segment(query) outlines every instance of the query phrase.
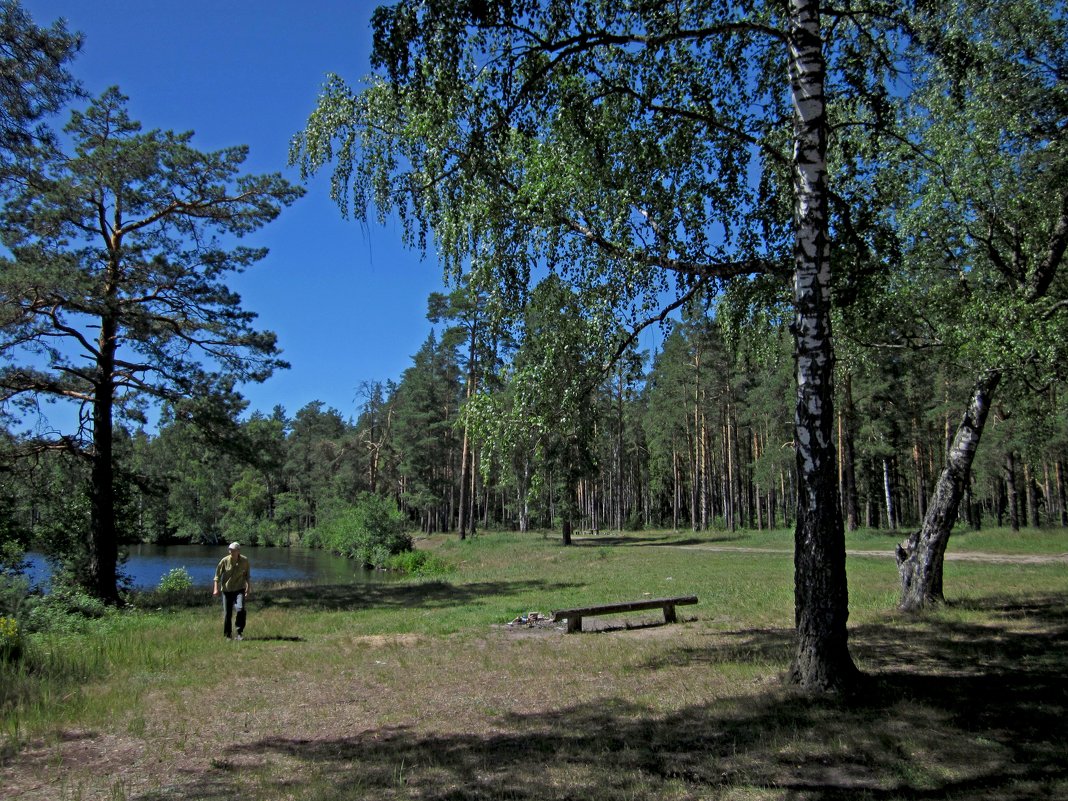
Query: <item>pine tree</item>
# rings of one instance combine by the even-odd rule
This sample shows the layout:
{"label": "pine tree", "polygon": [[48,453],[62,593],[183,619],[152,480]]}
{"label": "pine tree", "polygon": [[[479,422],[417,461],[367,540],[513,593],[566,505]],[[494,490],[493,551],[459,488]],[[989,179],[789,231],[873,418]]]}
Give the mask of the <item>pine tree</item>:
{"label": "pine tree", "polygon": [[144,403],[229,394],[235,381],[260,381],[285,364],[277,356],[274,335],[253,329],[254,314],[241,309],[240,300],[222,281],[232,272],[243,270],[264,257],[266,251],[233,245],[231,238],[256,231],[303,193],[277,175],[253,176],[239,173],[248,150],[238,147],[206,154],[191,147],[192,133],[146,132],[126,112],[127,99],[114,88],[74,115],[65,130],[70,140],[69,154],[41,144],[24,163],[20,182],[0,216],[0,237],[11,253],[0,272],[0,298],[5,312],[0,324],[0,349],[8,363],[0,372],[0,399],[33,410],[41,398],[61,399],[81,409],[82,430],[69,432],[62,443],[84,454],[92,466],[89,590],[106,601],[117,602],[116,564],[119,535],[116,518],[114,437],[116,420],[141,421]]}

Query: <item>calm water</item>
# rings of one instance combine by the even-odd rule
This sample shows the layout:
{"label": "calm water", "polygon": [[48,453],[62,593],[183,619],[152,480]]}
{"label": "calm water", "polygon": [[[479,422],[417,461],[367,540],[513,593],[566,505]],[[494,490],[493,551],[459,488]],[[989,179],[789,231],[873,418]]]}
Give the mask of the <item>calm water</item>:
{"label": "calm water", "polygon": [[[252,572],[253,590],[258,582],[297,581],[323,584],[376,582],[388,580],[389,574],[364,569],[353,562],[323,551],[304,548],[268,548],[251,546],[242,548],[242,554],[249,558]],[[156,588],[164,574],[175,568],[185,567],[196,586],[211,587],[216,565],[227,553],[226,546],[175,545],[171,546],[137,545],[129,547],[129,558],[120,569],[131,578],[134,587],[144,589]],[[27,574],[34,585],[47,584],[51,568],[40,553],[29,552],[27,556],[30,564]]]}

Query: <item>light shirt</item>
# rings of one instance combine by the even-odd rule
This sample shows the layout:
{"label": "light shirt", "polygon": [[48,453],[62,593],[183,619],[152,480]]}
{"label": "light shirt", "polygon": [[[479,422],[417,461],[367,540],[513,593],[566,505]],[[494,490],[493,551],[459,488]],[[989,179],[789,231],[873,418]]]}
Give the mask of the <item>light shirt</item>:
{"label": "light shirt", "polygon": [[240,554],[235,558],[233,554],[229,554],[218,563],[215,575],[215,579],[218,583],[220,591],[227,592],[244,591],[250,580],[250,564],[248,558]]}

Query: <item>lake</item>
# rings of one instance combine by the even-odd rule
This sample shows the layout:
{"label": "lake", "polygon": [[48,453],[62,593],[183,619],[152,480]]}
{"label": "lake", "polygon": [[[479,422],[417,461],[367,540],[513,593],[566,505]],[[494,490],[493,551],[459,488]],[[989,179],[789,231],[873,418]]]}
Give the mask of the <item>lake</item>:
{"label": "lake", "polygon": [[[247,546],[241,552],[250,559],[254,592],[258,582],[298,581],[319,584],[349,584],[389,580],[391,574],[365,569],[349,560],[324,551],[300,547],[274,548]],[[142,544],[129,546],[129,558],[120,569],[131,578],[134,587],[140,589],[155,589],[166,572],[183,566],[192,577],[195,586],[211,587],[217,563],[227,554],[226,546],[176,545],[157,545]],[[41,553],[29,552],[27,558],[30,564],[27,575],[33,585],[46,585],[51,573],[50,565]]]}

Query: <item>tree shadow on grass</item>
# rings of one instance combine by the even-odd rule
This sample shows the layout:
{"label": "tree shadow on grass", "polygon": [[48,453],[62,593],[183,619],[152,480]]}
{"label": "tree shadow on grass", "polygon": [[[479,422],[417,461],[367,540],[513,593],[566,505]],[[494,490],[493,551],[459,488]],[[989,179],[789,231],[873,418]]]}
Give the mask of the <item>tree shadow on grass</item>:
{"label": "tree shadow on grass", "polygon": [[674,547],[698,545],[709,545],[718,543],[735,542],[752,539],[751,535],[725,533],[719,536],[713,536],[695,537],[683,539],[665,539],[661,537],[619,536],[602,536],[577,538],[571,543],[575,547],[603,547],[613,546],[636,547]]}
{"label": "tree shadow on grass", "polygon": [[532,592],[549,593],[570,589],[573,585],[534,580],[511,582],[488,582],[453,584],[449,582],[350,584],[314,585],[278,588],[260,591],[257,603],[263,608],[275,607],[300,608],[328,611],[347,611],[370,608],[438,608],[478,604],[489,598],[502,598],[525,595]]}
{"label": "tree shadow on grass", "polygon": [[[983,623],[901,618],[853,629],[854,652],[869,674],[861,692],[846,698],[812,698],[772,684],[663,715],[629,698],[609,697],[526,714],[514,712],[494,716],[480,733],[425,732],[404,726],[383,727],[338,738],[304,739],[280,735],[233,747],[220,764],[299,764],[297,771],[259,777],[277,798],[292,789],[296,796],[350,800],[366,798],[415,798],[427,801],[491,800],[715,798],[749,794],[793,801],[995,800],[1000,801],[1068,797],[1068,620],[1063,596],[1024,604],[990,602]],[[714,638],[707,647],[668,649],[664,657],[637,669],[693,675],[692,666],[760,663],[781,659],[793,640],[790,632],[770,629]],[[140,799],[224,799],[242,787],[242,776],[214,768],[189,784]]]}
{"label": "tree shadow on grass", "polygon": [[579,548],[600,547],[631,546],[657,543],[659,540],[655,538],[631,536],[607,535],[581,535],[572,539],[571,547]]}
{"label": "tree shadow on grass", "polygon": [[720,543],[736,543],[746,541],[753,542],[754,538],[749,534],[738,533],[738,534],[725,533],[715,536],[693,537],[679,540],[659,541],[651,541],[639,544],[650,547],[669,547],[710,545]]}

